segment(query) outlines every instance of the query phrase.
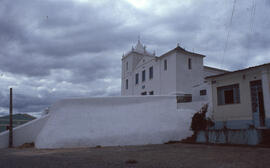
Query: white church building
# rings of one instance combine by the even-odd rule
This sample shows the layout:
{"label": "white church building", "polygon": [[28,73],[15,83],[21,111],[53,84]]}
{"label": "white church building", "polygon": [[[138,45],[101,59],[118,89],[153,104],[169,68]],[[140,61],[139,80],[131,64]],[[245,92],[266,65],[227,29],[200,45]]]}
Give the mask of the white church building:
{"label": "white church building", "polygon": [[[249,128],[270,129],[270,63],[232,72],[204,66],[203,60],[205,56],[185,50],[179,46],[160,56],[149,53],[139,40],[137,44],[122,59],[122,85],[121,92],[122,96],[110,97],[72,98],[57,101],[50,107],[50,111],[40,118],[34,120],[15,128],[13,132],[14,141],[13,145],[17,147],[27,143],[34,142],[36,148],[62,148],[83,147],[135,145],[156,144],[163,144],[170,141],[179,141],[194,134],[190,129],[192,116],[201,109],[202,105],[207,101],[212,109],[212,114],[215,124],[207,134],[201,133],[197,137],[198,142],[249,144],[255,145],[262,142],[263,132]],[[0,133],[0,148],[7,148],[9,144],[9,131]],[[219,133],[223,128],[236,129],[228,133]],[[141,95],[160,95],[158,96],[139,96]],[[187,97],[189,102],[184,101]]]}
{"label": "white church building", "polygon": [[147,51],[145,46],[138,39],[138,43],[128,53],[123,55],[122,60],[121,96],[140,95],[158,95],[187,94],[192,95],[192,100],[195,97],[206,97],[209,85],[205,84],[205,77],[208,76],[221,74],[227,72],[227,71],[215,68],[204,66],[203,60],[205,56],[200,54],[191,52],[186,50],[178,45],[173,49],[160,56],[156,56],[155,53],[151,53]]}

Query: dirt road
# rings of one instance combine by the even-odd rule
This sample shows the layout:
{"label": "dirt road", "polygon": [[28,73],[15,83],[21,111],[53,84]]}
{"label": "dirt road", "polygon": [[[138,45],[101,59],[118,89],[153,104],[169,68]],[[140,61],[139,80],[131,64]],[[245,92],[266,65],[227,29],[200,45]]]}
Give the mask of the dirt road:
{"label": "dirt road", "polygon": [[87,148],[73,149],[41,150],[31,148],[29,149],[0,149],[0,168],[29,168],[33,167],[44,168],[103,168],[111,167],[112,168],[121,167],[141,167],[164,168],[179,168],[183,167],[188,168],[190,167],[211,168],[223,167],[221,168],[233,167],[237,168],[241,167],[245,168],[264,167],[270,167],[270,148],[248,147],[222,146],[191,144],[171,144],[167,145],[152,145],[138,146],[116,147]]}

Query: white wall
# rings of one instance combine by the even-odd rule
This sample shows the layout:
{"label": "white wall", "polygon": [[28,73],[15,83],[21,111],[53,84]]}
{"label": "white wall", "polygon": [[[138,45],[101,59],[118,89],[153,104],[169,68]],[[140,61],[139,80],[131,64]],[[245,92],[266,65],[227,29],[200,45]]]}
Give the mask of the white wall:
{"label": "white wall", "polygon": [[[147,92],[148,95],[150,91],[154,91],[155,96],[156,95],[160,94],[159,89],[159,80],[160,82],[159,73],[159,65],[155,57],[151,56],[145,56],[136,67],[134,70],[133,77],[134,79],[132,84],[131,82],[131,87],[133,87],[133,94],[131,95],[141,95],[142,92]],[[149,68],[152,67],[153,67],[153,78],[151,79],[149,79]],[[137,84],[135,84],[135,76],[137,72],[139,75],[139,83]],[[145,80],[146,81],[142,82],[142,71],[145,70]],[[144,85],[144,89],[143,87]]]}
{"label": "white wall", "polygon": [[[195,86],[194,88],[193,86],[192,93],[192,101],[210,101],[210,99],[212,96],[211,92],[212,90],[212,89],[209,83],[203,83],[203,84]],[[206,95],[200,95],[200,91],[202,90],[206,90]]]}
{"label": "white wall", "polygon": [[[94,146],[100,145],[105,146],[131,145],[152,144],[158,144],[173,140],[180,140],[191,135],[190,126],[191,119],[194,113],[200,109],[204,102],[196,102],[176,104],[176,96],[141,96],[139,97],[115,97],[63,100],[58,102],[51,107],[49,114],[38,119],[29,122],[14,129],[14,146],[19,146],[25,143],[35,142],[36,147],[41,148],[60,148]],[[4,148],[8,147],[8,133],[7,131],[0,134],[0,148]]]}
{"label": "white wall", "polygon": [[[178,52],[176,58],[176,86],[177,92],[182,92],[190,94],[192,94],[192,90],[195,85],[202,84],[204,80],[203,73],[203,57],[201,56],[193,56],[185,54]],[[188,61],[189,57],[191,60],[192,67],[190,70],[188,67]]]}
{"label": "white wall", "polygon": [[46,124],[37,138],[36,145],[39,148],[51,148],[74,147],[95,146],[99,145],[104,146],[127,145],[154,144],[158,144],[166,142],[170,140],[179,140],[187,137],[191,135],[190,127],[191,117],[196,111],[184,107],[177,110],[176,96],[140,96],[138,97],[116,97],[98,98],[62,100],[53,105],[50,111],[50,116]]}
{"label": "white wall", "polygon": [[[136,52],[131,52],[123,58],[122,59],[122,74],[121,91],[121,95],[133,95],[133,85],[132,85],[134,82],[134,73],[135,65],[142,59],[143,55],[142,54],[134,53]],[[128,89],[124,88],[126,87],[126,79],[128,79]],[[126,68],[126,64],[128,61],[128,69]]]}
{"label": "white wall", "polygon": [[[135,57],[131,54],[123,58],[122,59],[122,74],[121,91],[121,95],[130,94],[132,94],[132,91],[131,93],[129,88],[127,91],[126,86],[126,79],[128,79],[128,82],[131,83],[132,81],[132,75],[133,61],[133,57]],[[128,63],[128,69],[126,69],[126,63]]]}
{"label": "white wall", "polygon": [[[160,89],[160,94],[166,95],[171,93],[175,93],[176,91],[176,52],[170,52],[170,53],[163,56],[159,59],[160,73],[159,71],[160,77],[160,83],[159,81]],[[167,61],[167,70],[164,70],[164,62],[165,58]]]}
{"label": "white wall", "polygon": [[[28,143],[35,142],[37,136],[42,128],[46,122],[48,118],[48,115],[45,115],[40,118],[33,120],[17,127],[13,129],[13,145],[16,147],[21,145],[25,143]],[[5,131],[5,132],[0,133],[0,148],[6,148],[8,147],[9,139],[9,131]]]}

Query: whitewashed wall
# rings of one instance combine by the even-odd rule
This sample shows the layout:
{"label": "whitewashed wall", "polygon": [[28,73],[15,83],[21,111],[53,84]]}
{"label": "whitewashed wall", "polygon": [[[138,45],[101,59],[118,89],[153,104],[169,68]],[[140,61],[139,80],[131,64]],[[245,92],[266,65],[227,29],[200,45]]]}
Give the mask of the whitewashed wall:
{"label": "whitewashed wall", "polygon": [[[151,56],[145,56],[138,64],[134,69],[133,76],[134,79],[132,84],[131,82],[130,85],[132,90],[132,95],[141,95],[142,92],[147,92],[148,95],[150,91],[153,91],[155,95],[160,95],[160,89],[159,85],[160,81],[159,70],[159,65],[155,57]],[[152,67],[153,67],[153,77],[151,80],[149,77],[149,68]],[[138,84],[135,84],[135,76],[137,72],[139,75],[139,80]],[[142,72],[144,69],[146,73],[145,76],[145,80],[146,81],[142,82]]]}
{"label": "whitewashed wall", "polygon": [[[192,92],[193,87],[196,85],[203,83],[204,79],[203,78],[203,56],[190,55],[179,52],[178,52],[176,56],[176,73],[175,77],[176,79],[176,90],[177,92],[181,92],[191,94]],[[191,69],[189,69],[188,65],[188,61],[189,57],[191,60]]]}
{"label": "whitewashed wall", "polygon": [[[49,114],[20,126],[14,129],[14,146],[19,146],[25,143],[35,142],[37,148],[58,148],[81,147],[102,145],[103,146],[133,145],[150,144],[158,144],[173,140],[180,140],[191,135],[190,126],[191,118],[194,113],[199,110],[203,103],[197,102],[177,104],[175,96],[143,96],[139,97],[116,97],[62,100],[53,105]],[[4,148],[8,147],[8,132],[0,133],[0,148]]]}
{"label": "whitewashed wall", "polygon": [[179,140],[189,136],[193,133],[189,130],[192,115],[197,111],[186,108],[181,108],[177,110],[177,105],[175,96],[142,96],[140,97],[116,97],[98,98],[62,100],[53,105],[50,111],[50,116],[46,124],[37,138],[36,142],[36,147],[41,148],[61,148],[76,147],[95,146],[99,145],[103,146],[128,145],[153,144],[158,144],[166,142],[170,140]]}
{"label": "whitewashed wall", "polygon": [[[13,145],[16,147],[21,145],[25,143],[28,143],[35,142],[37,136],[40,132],[41,128],[43,127],[47,120],[48,119],[48,115],[45,115],[40,118],[33,120],[15,128],[14,127],[13,134]],[[7,148],[9,143],[9,132],[7,131],[0,133],[0,148]]]}
{"label": "whitewashed wall", "polygon": [[[157,84],[159,85],[160,89],[160,94],[163,95],[171,94],[176,92],[177,83],[176,80],[176,52],[173,52],[169,53],[159,59],[159,64],[160,70],[159,72],[160,76],[160,80]],[[167,70],[164,70],[164,62],[165,58],[167,61]],[[157,73],[156,77],[158,75]]]}

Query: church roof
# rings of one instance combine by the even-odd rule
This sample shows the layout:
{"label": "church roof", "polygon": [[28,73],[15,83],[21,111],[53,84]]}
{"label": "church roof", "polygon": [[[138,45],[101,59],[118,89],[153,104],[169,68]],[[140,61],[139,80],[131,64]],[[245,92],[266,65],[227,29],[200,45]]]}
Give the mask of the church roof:
{"label": "church roof", "polygon": [[211,69],[217,71],[222,71],[226,73],[231,71],[226,70],[213,67],[205,66],[204,67],[204,68]]}
{"label": "church roof", "polygon": [[140,39],[138,39],[138,41],[134,49],[133,45],[131,50],[131,52],[130,50],[127,54],[123,54],[122,60],[125,56],[126,56],[130,54],[131,53],[135,53],[140,54],[144,56],[149,56],[159,58],[161,58],[170,54],[173,52],[179,52],[190,55],[195,56],[205,57],[205,55],[203,55],[196,53],[188,51],[183,48],[179,46],[179,45],[178,43],[177,47],[165,53],[160,56],[159,57],[155,55],[155,52],[151,53],[146,50],[146,46],[141,43]]}
{"label": "church roof", "polygon": [[270,63],[266,63],[264,64],[259,65],[251,67],[250,67],[243,69],[232,71],[230,71],[226,73],[216,75],[208,76],[207,75],[206,79],[210,79],[213,78],[227,75],[235,73],[240,72],[251,70],[258,68],[265,67],[266,66],[270,66]]}
{"label": "church roof", "polygon": [[196,53],[188,51],[178,45],[177,46],[177,47],[165,53],[158,58],[161,58],[167,55],[172,53],[173,52],[180,52],[190,55],[194,56],[198,56],[205,57],[205,55],[203,55]]}

